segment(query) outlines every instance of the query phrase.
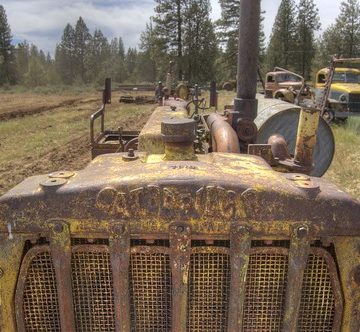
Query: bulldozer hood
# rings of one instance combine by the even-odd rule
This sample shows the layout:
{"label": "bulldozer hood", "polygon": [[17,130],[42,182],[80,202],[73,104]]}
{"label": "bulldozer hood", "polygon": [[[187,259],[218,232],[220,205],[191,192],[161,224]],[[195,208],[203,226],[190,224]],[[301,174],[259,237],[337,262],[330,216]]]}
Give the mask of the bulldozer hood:
{"label": "bulldozer hood", "polygon": [[136,161],[124,161],[121,154],[110,154],[97,157],[84,170],[73,173],[66,172],[28,178],[5,195],[0,198],[0,232],[12,234],[17,233],[46,233],[49,221],[54,220],[67,220],[72,234],[85,234],[93,232],[106,232],[113,222],[121,220],[128,220],[131,234],[167,234],[171,222],[178,220],[190,223],[194,233],[228,236],[233,221],[249,224],[259,234],[264,233],[277,237],[290,236],[293,228],[299,222],[306,222],[315,236],[330,235],[360,235],[359,217],[360,213],[360,204],[335,186],[320,178],[313,178],[299,174],[286,174],[275,172],[261,157],[224,153],[216,153],[205,155],[199,155],[197,161],[164,161],[162,155],[147,155],[141,153]]}

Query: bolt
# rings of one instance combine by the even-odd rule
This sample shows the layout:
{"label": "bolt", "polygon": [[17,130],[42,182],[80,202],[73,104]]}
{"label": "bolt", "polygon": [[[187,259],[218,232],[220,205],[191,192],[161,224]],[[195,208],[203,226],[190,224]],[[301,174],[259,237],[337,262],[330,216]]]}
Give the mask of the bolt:
{"label": "bolt", "polygon": [[181,244],[179,248],[181,252],[186,252],[188,247],[186,246],[188,245],[182,244],[182,246]]}
{"label": "bolt", "polygon": [[128,157],[134,157],[135,155],[135,154],[133,149],[129,149],[128,152]]}
{"label": "bolt", "polygon": [[57,233],[62,233],[64,229],[63,225],[59,223],[57,224],[55,224],[53,228],[54,232]]}
{"label": "bolt", "polygon": [[238,229],[239,234],[243,236],[249,235],[249,229],[245,226],[239,226]]}
{"label": "bolt", "polygon": [[117,225],[114,229],[115,233],[119,235],[123,234],[125,231],[125,226],[123,225]]}
{"label": "bolt", "polygon": [[0,277],[1,279],[4,275],[4,272],[0,267]]}
{"label": "bolt", "polygon": [[301,239],[307,236],[308,234],[308,228],[305,226],[301,226],[297,229],[296,233],[298,237],[299,238]]}
{"label": "bolt", "polygon": [[177,225],[176,230],[178,233],[183,233],[185,230],[184,226],[178,226]]}

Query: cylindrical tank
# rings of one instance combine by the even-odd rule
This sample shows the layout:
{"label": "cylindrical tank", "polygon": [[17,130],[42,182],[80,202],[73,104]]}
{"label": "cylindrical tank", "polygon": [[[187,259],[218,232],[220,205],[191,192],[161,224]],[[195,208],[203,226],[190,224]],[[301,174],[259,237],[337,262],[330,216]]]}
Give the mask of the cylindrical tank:
{"label": "cylindrical tank", "polygon": [[[283,136],[287,142],[290,153],[294,154],[297,132],[300,111],[300,107],[277,99],[267,99],[262,95],[258,95],[258,114],[255,120],[258,129],[257,144],[266,144],[270,136],[274,134],[279,134]],[[333,132],[327,123],[321,118],[320,119],[317,136],[317,140],[314,152],[314,168],[310,175],[320,177],[325,173],[331,164],[334,155],[335,147]]]}

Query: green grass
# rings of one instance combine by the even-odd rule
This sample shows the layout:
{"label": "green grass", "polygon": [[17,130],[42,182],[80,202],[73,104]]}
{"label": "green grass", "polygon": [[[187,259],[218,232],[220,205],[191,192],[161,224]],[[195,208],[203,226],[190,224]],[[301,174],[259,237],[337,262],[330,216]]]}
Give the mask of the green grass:
{"label": "green grass", "polygon": [[335,138],[335,144],[336,148],[334,160],[329,170],[325,175],[325,177],[335,183],[342,189],[350,194],[354,197],[360,199],[360,118],[350,118],[344,125],[334,125],[332,126]]}

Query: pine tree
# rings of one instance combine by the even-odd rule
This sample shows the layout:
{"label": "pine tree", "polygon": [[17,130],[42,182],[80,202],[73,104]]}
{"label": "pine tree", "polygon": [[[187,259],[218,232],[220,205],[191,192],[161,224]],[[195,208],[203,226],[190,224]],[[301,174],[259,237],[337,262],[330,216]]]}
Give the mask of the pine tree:
{"label": "pine tree", "polygon": [[217,54],[217,38],[216,38],[213,24],[210,19],[209,14],[211,9],[209,0],[188,0],[186,3],[186,14],[184,18],[184,67],[187,79],[192,83],[204,83],[214,79],[215,73],[214,65]]}
{"label": "pine tree", "polygon": [[106,63],[110,56],[110,48],[109,43],[107,39],[103,34],[101,30],[97,29],[94,33],[89,43],[88,50],[85,59],[86,81],[87,82],[103,84],[104,80],[108,74],[108,69]]}
{"label": "pine tree", "polygon": [[170,58],[169,54],[166,51],[167,49],[165,40],[157,37],[157,35],[153,24],[151,20],[149,24],[147,22],[145,31],[143,31],[140,37],[140,48],[142,52],[148,55],[155,69],[155,80],[159,81],[163,80],[168,70]]}
{"label": "pine tree", "polygon": [[88,46],[91,36],[88,28],[82,17],[79,17],[75,27],[74,38],[75,40],[74,49],[75,77],[76,75],[77,79],[83,82],[85,81],[85,58]]}
{"label": "pine tree", "polygon": [[315,54],[315,31],[319,30],[321,25],[320,24],[319,11],[313,0],[300,0],[298,8],[296,24],[297,33],[296,42],[296,71],[302,75],[306,79],[310,79],[312,61],[313,61]]}
{"label": "pine tree", "polygon": [[24,77],[25,75],[28,71],[30,55],[30,46],[27,41],[22,41],[24,42],[19,43],[16,48],[15,50],[16,56],[16,62],[18,70],[18,78],[20,83],[24,83]]}
{"label": "pine tree", "polygon": [[349,58],[356,57],[360,56],[360,5],[359,0],[348,0],[341,3],[340,14],[336,20],[336,28],[339,34],[339,38],[341,41],[342,55]]}
{"label": "pine tree", "polygon": [[[240,0],[220,0],[221,12],[221,19],[216,23],[219,29],[218,34],[220,42],[225,45],[225,52],[222,57],[222,61],[227,73],[223,79],[235,78],[237,70],[238,41],[239,25]],[[264,24],[263,24],[265,12],[262,11],[260,21],[260,36],[259,59],[260,66],[264,63],[266,51],[265,41],[266,39],[264,31]]]}
{"label": "pine tree", "polygon": [[281,66],[290,69],[294,69],[296,61],[295,61],[293,52],[296,46],[295,35],[296,37],[296,9],[294,0],[282,0],[276,17],[267,51],[266,62],[268,71],[275,66]]}
{"label": "pine tree", "polygon": [[69,24],[67,24],[64,30],[60,44],[57,46],[55,58],[58,71],[62,79],[63,83],[68,84],[73,84],[75,77],[75,69],[76,65],[75,60],[75,31],[73,27]]}
{"label": "pine tree", "polygon": [[33,87],[42,86],[47,84],[47,80],[46,71],[40,57],[38,56],[33,56],[30,60],[29,65],[29,69],[25,76],[25,82],[27,86]]}
{"label": "pine tree", "polygon": [[7,20],[7,16],[4,7],[0,4],[0,85],[5,84],[16,84],[16,71],[15,54],[14,47],[12,44],[12,39],[11,30]]}
{"label": "pine tree", "polygon": [[336,22],[327,28],[319,39],[316,48],[316,56],[314,61],[313,72],[316,73],[321,68],[328,65],[330,60],[333,55],[349,58],[356,57],[360,57],[360,7],[359,0],[347,0],[346,2],[342,2],[340,8],[340,13],[336,20]]}
{"label": "pine tree", "polygon": [[176,57],[177,63],[179,80],[183,79],[182,78],[183,44],[183,17],[185,13],[185,7],[186,1],[182,0],[155,0],[156,5],[155,8],[155,16],[152,18],[155,24],[156,36],[160,41],[159,43],[163,44],[166,49],[166,51]]}

